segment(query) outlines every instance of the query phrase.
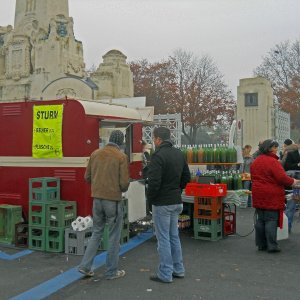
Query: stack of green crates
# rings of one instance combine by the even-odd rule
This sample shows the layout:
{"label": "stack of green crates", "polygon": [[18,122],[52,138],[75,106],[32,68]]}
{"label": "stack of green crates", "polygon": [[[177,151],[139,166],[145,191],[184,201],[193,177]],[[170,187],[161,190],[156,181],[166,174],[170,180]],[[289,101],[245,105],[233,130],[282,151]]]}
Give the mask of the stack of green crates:
{"label": "stack of green crates", "polygon": [[64,235],[65,228],[70,227],[72,222],[77,218],[77,203],[74,201],[66,201],[60,200],[60,179],[52,177],[42,177],[40,178],[31,178],[29,181],[29,249],[53,252],[63,252],[65,244],[64,241],[65,233]]}
{"label": "stack of green crates", "polygon": [[[128,209],[128,199],[124,198],[122,201],[123,209],[123,219],[122,230],[120,239],[120,243],[121,245],[127,243],[129,240],[129,228]],[[109,234],[108,225],[106,225],[104,229],[104,231],[102,239],[100,246],[100,250],[106,250],[108,249],[109,241]]]}
{"label": "stack of green crates", "polygon": [[194,217],[193,221],[194,237],[196,239],[212,241],[217,241],[222,239],[222,197],[205,197],[199,196],[194,198]]}
{"label": "stack of green crates", "polygon": [[22,222],[22,206],[5,204],[1,204],[0,207],[0,243],[11,244],[14,242],[15,238],[15,225],[20,222]]}

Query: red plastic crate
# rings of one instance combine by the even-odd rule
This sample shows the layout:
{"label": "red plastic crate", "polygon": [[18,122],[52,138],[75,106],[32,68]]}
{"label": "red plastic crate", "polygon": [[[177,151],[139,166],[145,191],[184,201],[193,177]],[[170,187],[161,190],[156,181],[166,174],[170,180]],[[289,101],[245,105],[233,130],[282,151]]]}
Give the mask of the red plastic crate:
{"label": "red plastic crate", "polygon": [[185,192],[187,196],[193,196],[212,197],[222,197],[227,195],[227,185],[225,184],[204,184],[192,183],[188,183],[185,189]]}
{"label": "red plastic crate", "polygon": [[231,234],[235,234],[236,232],[236,214],[233,212],[224,211],[224,220],[223,225],[224,235],[226,236]]}
{"label": "red plastic crate", "polygon": [[213,220],[217,219],[222,218],[222,207],[223,209],[222,202],[222,197],[194,197],[194,218],[200,218]]}

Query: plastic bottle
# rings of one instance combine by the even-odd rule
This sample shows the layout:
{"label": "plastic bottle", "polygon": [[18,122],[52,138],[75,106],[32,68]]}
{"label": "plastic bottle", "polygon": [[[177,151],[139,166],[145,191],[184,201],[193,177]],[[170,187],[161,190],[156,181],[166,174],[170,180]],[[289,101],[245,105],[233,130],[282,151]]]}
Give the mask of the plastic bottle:
{"label": "plastic bottle", "polygon": [[203,157],[204,153],[204,151],[202,145],[200,145],[198,149],[198,163],[203,163],[204,161]]}
{"label": "plastic bottle", "polygon": [[187,153],[187,163],[190,164],[193,162],[193,151],[191,146],[188,146]]}
{"label": "plastic bottle", "polygon": [[216,163],[220,163],[220,150],[219,145],[215,145],[214,150],[214,162]]}
{"label": "plastic bottle", "polygon": [[192,150],[193,152],[193,163],[198,163],[198,149],[196,145],[194,145]]}
{"label": "plastic bottle", "polygon": [[222,163],[226,163],[226,149],[224,145],[221,145],[220,150],[220,162]]}

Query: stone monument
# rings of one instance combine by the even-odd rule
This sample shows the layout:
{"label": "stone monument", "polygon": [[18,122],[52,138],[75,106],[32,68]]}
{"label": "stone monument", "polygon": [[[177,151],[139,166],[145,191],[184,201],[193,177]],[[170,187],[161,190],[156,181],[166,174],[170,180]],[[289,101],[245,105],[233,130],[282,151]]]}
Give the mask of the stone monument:
{"label": "stone monument", "polygon": [[249,144],[253,147],[253,151],[255,151],[260,140],[264,140],[270,138],[276,139],[281,145],[285,139],[290,137],[290,119],[289,114],[280,110],[274,98],[271,84],[267,79],[260,77],[256,77],[254,78],[248,78],[240,79],[238,88],[237,89],[237,107],[236,116],[238,121],[237,144],[242,146]]}
{"label": "stone monument", "polygon": [[117,50],[111,50],[103,56],[103,61],[95,72],[87,76],[83,55],[83,43],[75,39],[73,28],[73,19],[69,15],[69,9],[68,0],[16,0],[14,27],[10,25],[0,28],[0,101],[31,99],[58,99],[67,97],[71,98],[101,100],[101,99],[133,97],[133,83],[132,74],[129,67],[126,63],[126,56]]}

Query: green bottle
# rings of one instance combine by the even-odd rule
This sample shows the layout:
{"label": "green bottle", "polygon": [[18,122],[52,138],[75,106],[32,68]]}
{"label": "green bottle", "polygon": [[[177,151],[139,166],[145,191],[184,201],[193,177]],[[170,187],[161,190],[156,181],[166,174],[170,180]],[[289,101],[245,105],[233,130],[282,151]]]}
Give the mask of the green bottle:
{"label": "green bottle", "polygon": [[226,149],[224,145],[223,144],[220,148],[220,162],[222,163],[226,163]]}

